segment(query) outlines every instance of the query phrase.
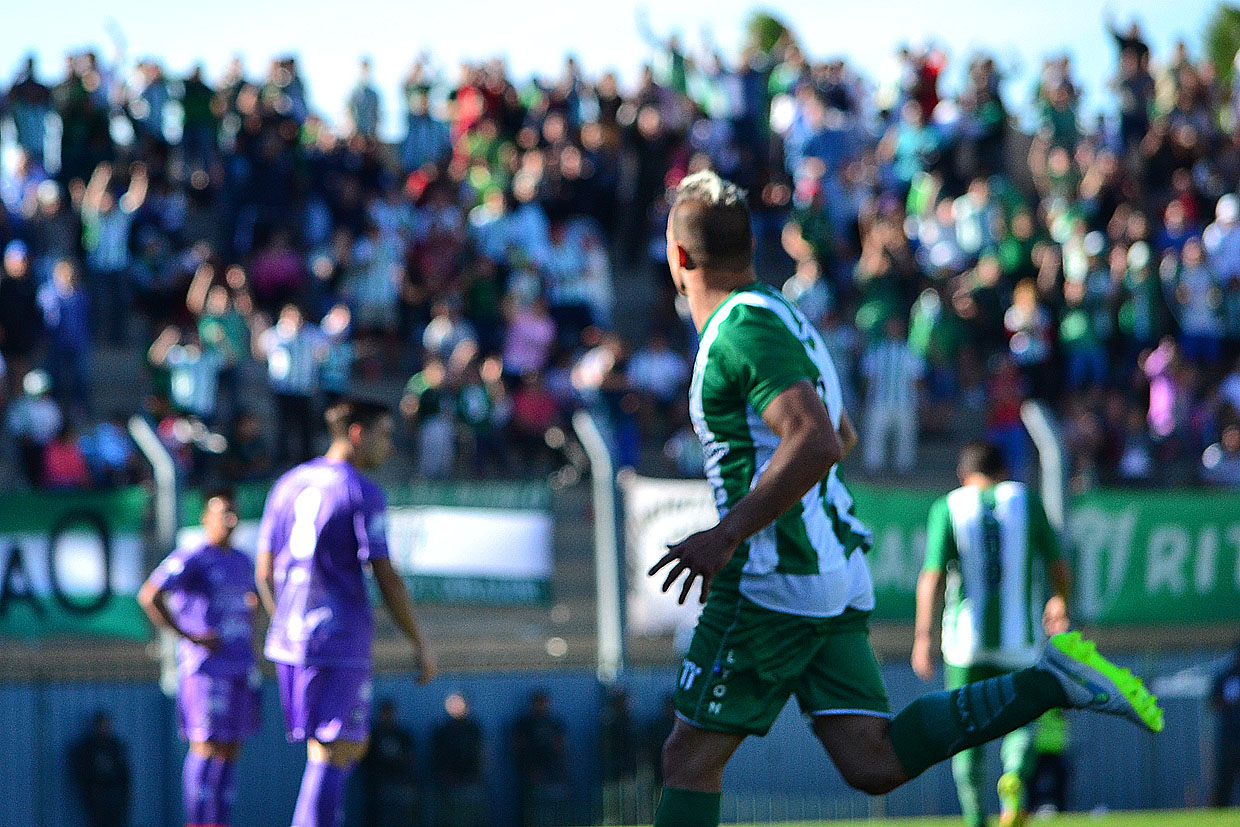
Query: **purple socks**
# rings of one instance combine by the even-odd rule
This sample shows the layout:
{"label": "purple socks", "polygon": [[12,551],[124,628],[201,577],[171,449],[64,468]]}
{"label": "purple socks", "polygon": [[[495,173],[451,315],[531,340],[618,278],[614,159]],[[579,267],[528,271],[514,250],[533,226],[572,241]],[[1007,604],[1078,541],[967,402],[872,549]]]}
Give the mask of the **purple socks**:
{"label": "purple socks", "polygon": [[341,820],[344,789],[349,770],[327,763],[308,761],[305,769],[291,827],[337,827]]}
{"label": "purple socks", "polygon": [[207,803],[210,797],[207,777],[208,759],[191,749],[187,754],[183,768],[183,794],[187,825],[205,825],[209,823],[207,819]]}
{"label": "purple socks", "polygon": [[192,827],[224,827],[229,824],[234,790],[234,762],[218,758],[206,758],[191,749],[187,754],[183,770],[183,792],[186,815],[186,823]]}
{"label": "purple socks", "polygon": [[215,827],[225,827],[230,824],[231,809],[235,791],[234,780],[234,761],[216,758],[207,762],[206,777],[208,792],[207,801],[204,811],[205,824]]}

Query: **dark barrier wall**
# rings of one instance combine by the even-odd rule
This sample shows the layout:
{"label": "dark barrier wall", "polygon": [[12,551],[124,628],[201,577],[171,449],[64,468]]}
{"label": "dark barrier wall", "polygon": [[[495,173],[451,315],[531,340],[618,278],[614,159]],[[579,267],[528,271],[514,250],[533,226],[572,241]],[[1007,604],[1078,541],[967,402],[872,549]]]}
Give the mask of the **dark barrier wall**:
{"label": "dark barrier wall", "polygon": [[[0,738],[10,759],[0,763],[0,788],[6,792],[0,816],[2,827],[71,827],[83,821],[68,781],[67,752],[95,709],[109,709],[128,747],[134,772],[134,804],[131,822],[136,827],[173,827],[181,822],[179,774],[185,748],[175,739],[172,702],[147,683],[58,683],[0,685]],[[396,699],[402,721],[416,734],[424,779],[430,730],[444,717],[443,698],[453,690],[468,696],[487,737],[487,775],[498,824],[516,824],[517,805],[507,737],[508,727],[535,688],[546,688],[552,696],[552,707],[567,723],[576,824],[597,824],[598,710],[602,693],[592,674],[580,670],[549,673],[444,676],[422,689],[406,678],[385,676],[376,681],[376,696]],[[1072,715],[1072,755],[1075,771],[1069,799],[1073,809],[1178,807],[1201,804],[1207,789],[1213,721],[1203,698],[1167,698],[1167,728],[1156,739],[1123,722],[1084,714]],[[846,788],[790,704],[766,739],[749,739],[738,752],[725,778],[724,816],[731,820],[834,816],[948,814],[956,812],[954,789],[946,766],[940,766],[885,799],[872,800]],[[289,822],[304,759],[304,750],[285,741],[273,682],[264,687],[263,731],[248,743],[240,765],[235,823],[240,827],[269,827]],[[662,671],[645,671],[629,675],[634,720],[640,724],[655,717],[672,683],[673,668]],[[1203,652],[1124,662],[1144,675],[1167,677],[1193,666],[1221,663],[1224,652]],[[883,667],[895,710],[931,687],[918,681],[904,663]],[[357,824],[356,789],[351,801],[349,824]]]}

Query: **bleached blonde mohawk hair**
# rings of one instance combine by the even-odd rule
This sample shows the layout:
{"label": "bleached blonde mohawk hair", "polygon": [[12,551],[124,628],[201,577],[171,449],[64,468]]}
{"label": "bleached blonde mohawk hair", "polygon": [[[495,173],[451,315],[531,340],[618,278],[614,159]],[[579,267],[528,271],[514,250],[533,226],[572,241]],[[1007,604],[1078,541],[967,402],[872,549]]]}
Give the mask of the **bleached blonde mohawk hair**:
{"label": "bleached blonde mohawk hair", "polygon": [[747,202],[747,192],[730,181],[724,179],[711,169],[703,169],[682,179],[677,188],[677,201],[690,200],[699,201],[710,207],[721,206],[728,207]]}
{"label": "bleached blonde mohawk hair", "polygon": [[745,272],[751,267],[754,244],[749,210],[745,191],[708,168],[683,178],[677,189],[671,215],[671,230],[677,244],[686,251],[693,268],[703,267],[720,272],[737,273]]}

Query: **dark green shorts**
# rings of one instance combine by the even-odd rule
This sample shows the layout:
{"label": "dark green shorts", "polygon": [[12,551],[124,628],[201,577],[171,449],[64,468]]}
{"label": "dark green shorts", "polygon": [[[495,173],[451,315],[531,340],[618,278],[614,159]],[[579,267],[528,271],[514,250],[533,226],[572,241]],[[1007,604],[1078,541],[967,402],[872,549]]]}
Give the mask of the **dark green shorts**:
{"label": "dark green shorts", "polygon": [[803,713],[811,716],[837,714],[889,715],[888,698],[868,636],[869,613],[850,609],[835,618],[808,618],[766,610],[740,596],[716,601],[713,594],[698,622],[690,648],[678,674],[675,701],[679,716],[703,729],[739,734],[765,735],[791,695],[795,694]]}

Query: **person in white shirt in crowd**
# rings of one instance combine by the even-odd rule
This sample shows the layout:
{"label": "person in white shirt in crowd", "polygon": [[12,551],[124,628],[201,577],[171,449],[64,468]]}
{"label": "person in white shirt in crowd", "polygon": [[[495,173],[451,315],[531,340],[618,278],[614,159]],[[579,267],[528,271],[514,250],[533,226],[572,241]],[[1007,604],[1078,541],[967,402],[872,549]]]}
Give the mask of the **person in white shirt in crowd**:
{"label": "person in white shirt in crowd", "polygon": [[612,327],[614,300],[614,285],[612,264],[606,245],[595,230],[587,228],[580,232],[580,246],[585,259],[579,277],[582,292],[589,304],[592,324],[608,330]]}
{"label": "person in white shirt in crowd", "polygon": [[356,350],[351,338],[352,327],[350,310],[346,304],[340,303],[333,306],[323,318],[319,326],[323,335],[325,348],[320,368],[320,386],[324,392],[326,404],[330,406],[349,393]]}
{"label": "person in white shirt in crowd", "polygon": [[277,464],[282,466],[307,461],[313,456],[315,431],[314,396],[318,386],[319,367],[326,353],[326,347],[318,327],[307,323],[299,307],[294,304],[285,304],[275,325],[262,332],[255,340],[255,357],[266,362],[269,386],[274,396],[277,420]]}
{"label": "person in white shirt in crowd", "polygon": [[1207,261],[1214,273],[1222,292],[1222,310],[1228,334],[1234,337],[1240,334],[1240,197],[1230,193],[1221,197],[1216,206],[1216,220],[1204,229],[1202,239]]}
{"label": "person in white shirt in crowd", "polygon": [[871,345],[862,356],[861,372],[866,384],[865,429],[863,439],[865,469],[873,474],[888,467],[887,447],[890,440],[895,443],[891,465],[897,473],[906,474],[913,469],[916,457],[920,387],[925,371],[924,363],[911,349],[907,340],[907,326],[900,317],[887,319],[884,338]]}
{"label": "person in white shirt in crowd", "polygon": [[584,250],[564,222],[551,223],[547,251],[542,270],[546,282],[549,310],[556,324],[560,344],[567,348],[575,347],[580,341],[580,334],[592,321],[590,286],[581,277],[586,265]]}
{"label": "person in white shirt in crowd", "polygon": [[1230,422],[1222,428],[1219,440],[1205,449],[1202,456],[1201,480],[1211,484],[1240,489],[1240,423]]}
{"label": "person in white shirt in crowd", "polygon": [[683,393],[689,374],[689,367],[683,356],[672,349],[664,333],[656,330],[649,335],[645,344],[633,353],[628,362],[626,371],[628,380],[633,390],[650,396],[661,408],[665,409],[676,403]]}
{"label": "person in white shirt in crowd", "polygon": [[422,344],[428,354],[437,357],[449,366],[462,365],[477,352],[477,333],[473,324],[462,315],[461,300],[455,296],[449,296],[433,304],[431,320],[423,332]]}
{"label": "person in white shirt in crowd", "polygon": [[818,260],[811,256],[806,256],[798,261],[793,275],[786,280],[781,291],[785,298],[797,305],[813,325],[821,331],[827,316],[833,305],[833,295],[829,284],[823,276]]}
{"label": "person in white shirt in crowd", "polygon": [[365,233],[354,241],[351,253],[351,264],[344,276],[340,294],[350,304],[356,326],[360,331],[370,334],[390,334],[397,328],[399,300],[404,279],[403,243],[398,235],[383,232],[381,227],[372,222],[368,223]]}
{"label": "person in white shirt in crowd", "polygon": [[23,395],[14,400],[9,409],[5,425],[7,434],[18,449],[18,460],[27,482],[32,485],[38,485],[41,474],[43,448],[59,433],[63,423],[63,417],[60,407],[50,396],[51,380],[46,372],[36,369],[28,372],[23,379]]}
{"label": "person in white shirt in crowd", "polygon": [[1180,344],[1186,358],[1195,363],[1213,365],[1221,358],[1224,329],[1222,314],[1223,295],[1219,287],[1217,275],[1207,263],[1201,239],[1191,238],[1185,242],[1179,262],[1172,251],[1167,253],[1160,268],[1165,290],[1181,331]]}
{"label": "person in white shirt in crowd", "polygon": [[984,250],[995,248],[998,242],[995,230],[1002,218],[1002,208],[992,197],[989,181],[982,176],[971,181],[967,192],[956,199],[953,206],[957,244],[966,255],[975,260]]}

